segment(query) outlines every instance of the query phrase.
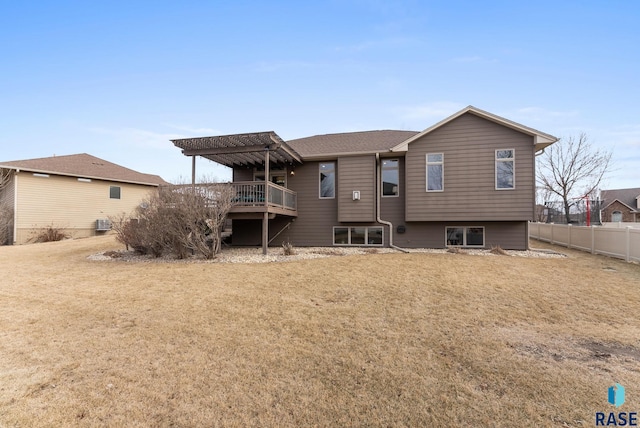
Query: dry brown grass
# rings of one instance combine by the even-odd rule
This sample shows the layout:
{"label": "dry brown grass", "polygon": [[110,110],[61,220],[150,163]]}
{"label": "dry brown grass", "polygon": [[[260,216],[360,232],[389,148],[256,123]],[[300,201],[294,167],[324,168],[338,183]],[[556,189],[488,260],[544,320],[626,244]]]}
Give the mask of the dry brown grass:
{"label": "dry brown grass", "polygon": [[456,257],[446,254],[375,254],[267,264],[174,264],[88,261],[87,255],[116,248],[112,237],[103,237],[0,249],[0,426],[530,426],[594,426],[594,412],[612,410],[606,402],[606,388],[617,381],[627,387],[626,411],[640,410],[640,319],[640,266],[563,249],[569,259],[534,259],[472,256]]}

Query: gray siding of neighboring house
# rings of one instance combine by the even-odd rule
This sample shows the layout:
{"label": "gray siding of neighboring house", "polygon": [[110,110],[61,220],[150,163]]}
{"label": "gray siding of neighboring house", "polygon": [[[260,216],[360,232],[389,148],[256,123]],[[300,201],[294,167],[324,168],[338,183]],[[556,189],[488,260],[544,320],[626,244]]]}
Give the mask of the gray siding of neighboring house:
{"label": "gray siding of neighboring house", "polygon": [[[406,220],[411,222],[422,221],[463,221],[467,220],[482,221],[517,221],[534,220],[534,187],[535,182],[533,137],[471,114],[467,113],[444,125],[410,144],[406,156]],[[515,149],[515,190],[495,190],[495,151],[499,149]],[[444,192],[426,192],[426,153],[444,153]]]}
{"label": "gray siding of neighboring house", "polygon": [[[375,175],[376,169],[375,156],[371,155],[367,156],[342,157],[338,159],[337,165],[338,199],[338,222],[371,222],[375,221],[375,194],[376,190]],[[360,192],[360,200],[354,200],[353,196],[354,191]]]}

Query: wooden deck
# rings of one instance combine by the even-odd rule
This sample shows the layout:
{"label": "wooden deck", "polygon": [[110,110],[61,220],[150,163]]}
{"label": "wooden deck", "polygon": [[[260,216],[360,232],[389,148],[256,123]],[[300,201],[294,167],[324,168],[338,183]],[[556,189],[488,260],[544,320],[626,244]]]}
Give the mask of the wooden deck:
{"label": "wooden deck", "polygon": [[270,182],[266,183],[267,189],[264,181],[246,181],[229,183],[235,190],[235,196],[233,200],[233,206],[230,212],[230,218],[237,219],[261,218],[265,212],[275,215],[283,215],[293,217],[297,217],[297,193],[283,187]]}

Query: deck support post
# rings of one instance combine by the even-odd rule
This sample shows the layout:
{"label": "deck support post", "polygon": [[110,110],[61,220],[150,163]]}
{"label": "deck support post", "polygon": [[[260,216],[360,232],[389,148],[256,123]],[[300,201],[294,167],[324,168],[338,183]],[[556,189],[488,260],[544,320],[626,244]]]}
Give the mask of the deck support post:
{"label": "deck support post", "polygon": [[196,178],[196,155],[192,156],[192,184],[192,188],[195,188]]}
{"label": "deck support post", "polygon": [[269,187],[270,177],[269,164],[270,162],[269,149],[268,145],[265,149],[265,175],[264,188],[265,210],[263,218],[262,237],[262,243],[263,255],[267,255],[268,251],[268,242],[269,232],[268,228],[269,216],[268,210],[269,204]]}

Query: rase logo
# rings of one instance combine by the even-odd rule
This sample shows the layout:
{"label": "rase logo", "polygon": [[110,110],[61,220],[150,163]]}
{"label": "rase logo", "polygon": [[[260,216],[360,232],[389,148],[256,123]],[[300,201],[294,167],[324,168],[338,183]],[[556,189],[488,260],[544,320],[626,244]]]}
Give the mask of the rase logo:
{"label": "rase logo", "polygon": [[[617,412],[619,413],[611,412],[606,413],[604,412],[596,412],[595,416],[596,426],[627,426],[634,427],[638,426],[638,419],[637,412]],[[618,408],[625,403],[625,388],[617,382],[615,385],[608,388],[608,403]]]}
{"label": "rase logo", "polygon": [[608,402],[616,407],[620,407],[624,403],[625,399],[625,390],[623,386],[617,383],[615,385],[608,388]]}

